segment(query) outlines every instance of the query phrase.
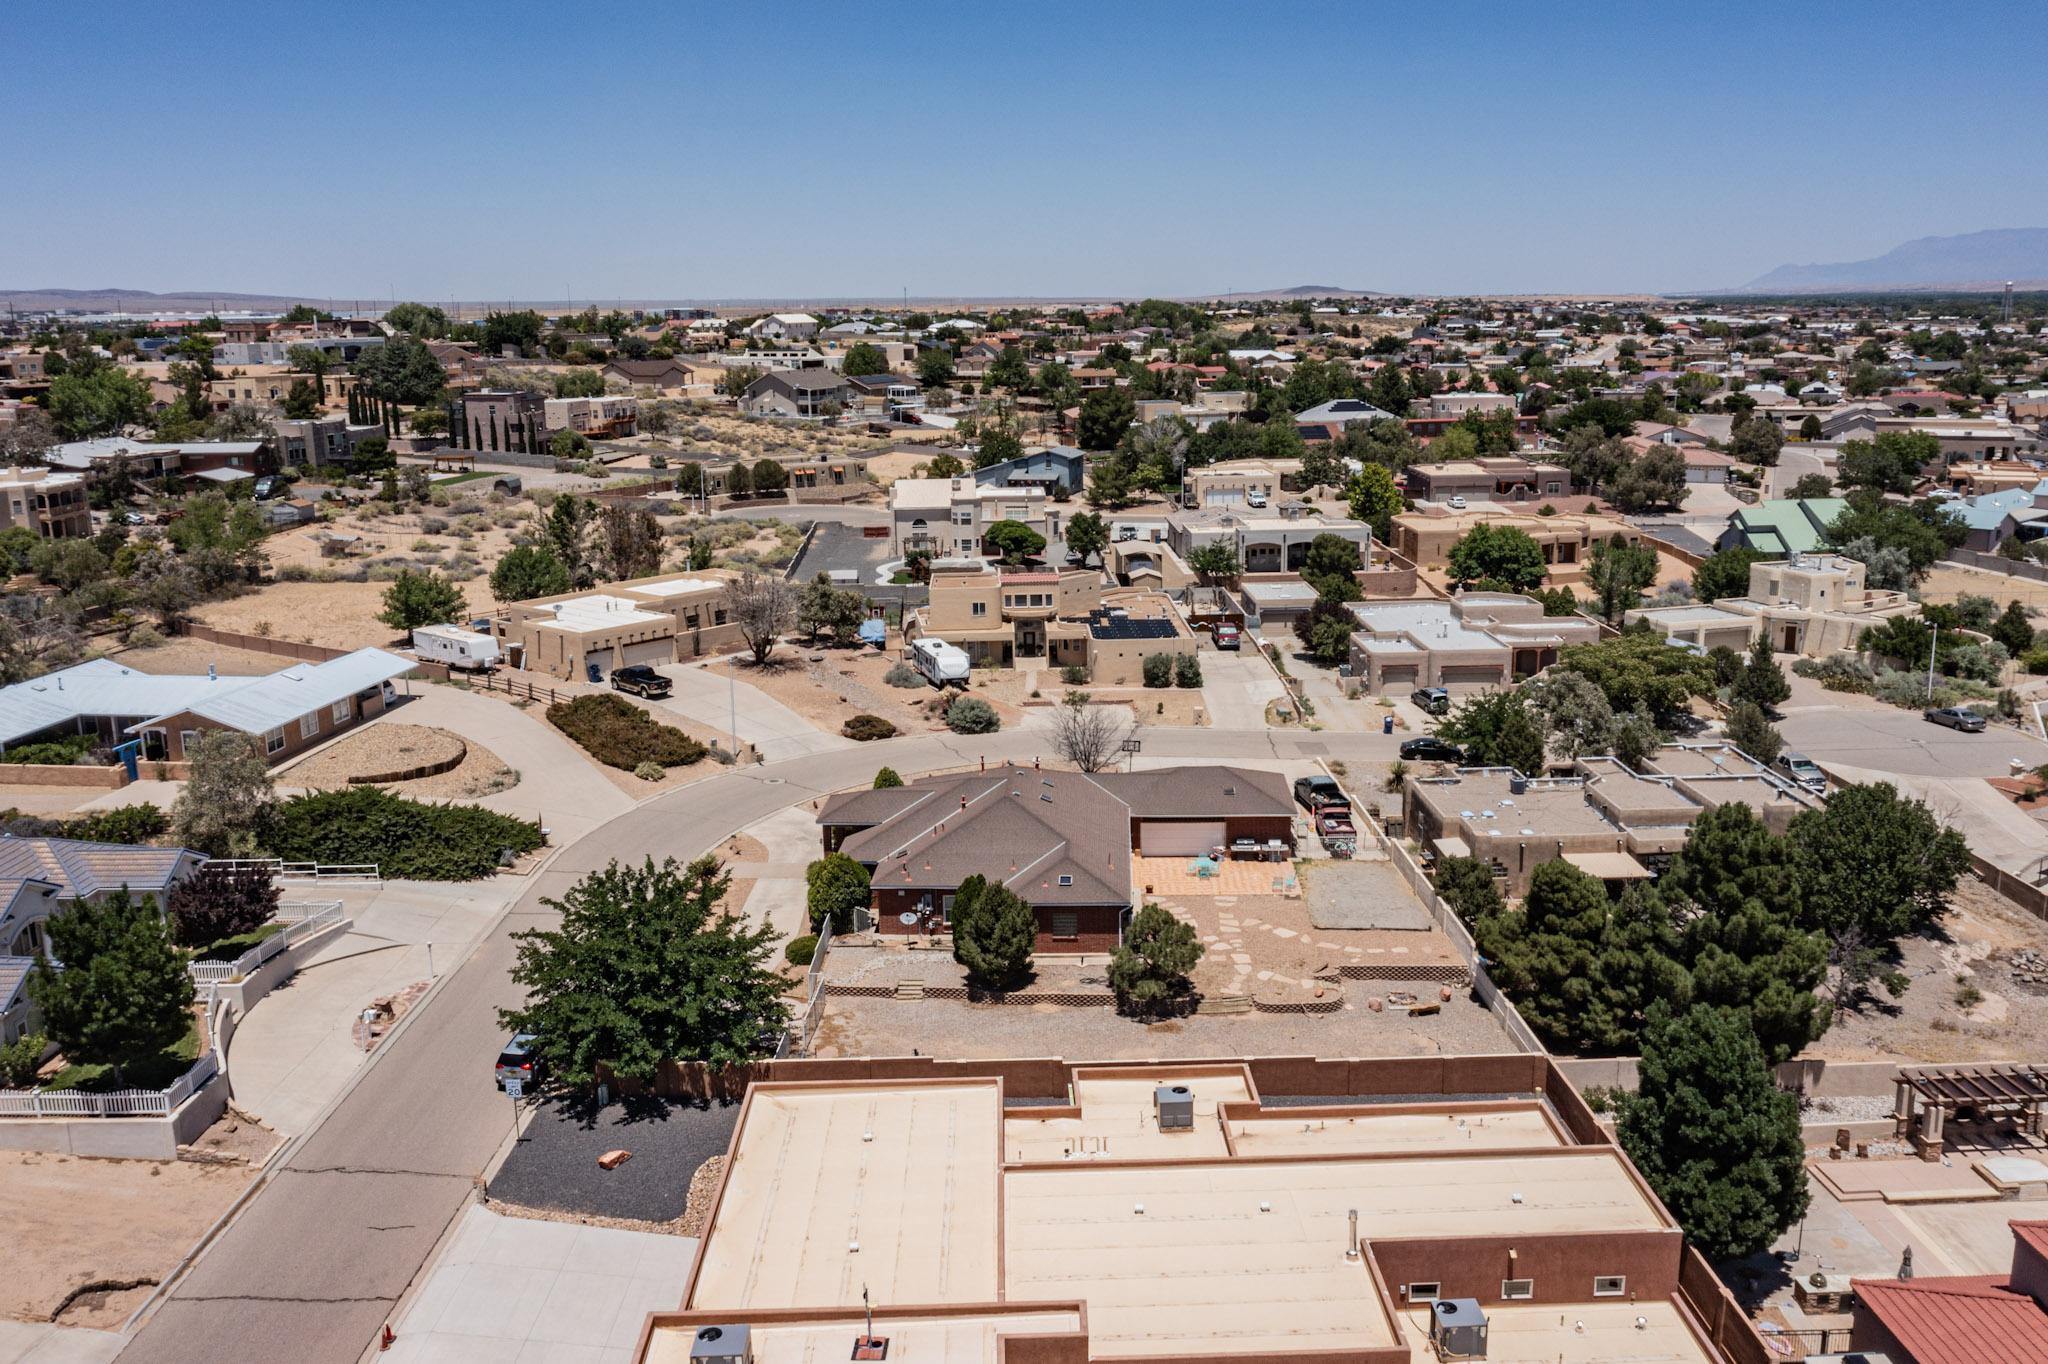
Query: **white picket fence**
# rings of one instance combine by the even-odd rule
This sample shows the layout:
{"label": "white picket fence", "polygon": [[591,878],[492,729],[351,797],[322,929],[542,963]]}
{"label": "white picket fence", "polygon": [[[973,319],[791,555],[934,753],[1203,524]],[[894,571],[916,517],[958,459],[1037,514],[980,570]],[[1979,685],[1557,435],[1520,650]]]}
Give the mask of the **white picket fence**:
{"label": "white picket fence", "polygon": [[308,879],[334,884],[376,884],[382,881],[380,864],[321,864],[310,862],[289,862],[278,859],[209,859],[206,866],[233,870],[250,868],[268,871],[277,879]]}
{"label": "white picket fence", "polygon": [[97,1094],[63,1091],[52,1092],[37,1090],[0,1092],[0,1117],[167,1117],[220,1072],[215,1053],[209,1048],[189,1070],[164,1090],[129,1090]]}
{"label": "white picket fence", "polygon": [[281,930],[260,942],[232,961],[195,961],[187,967],[198,985],[208,987],[245,977],[268,960],[343,917],[343,906],[341,901],[280,902],[276,919],[284,925]]}

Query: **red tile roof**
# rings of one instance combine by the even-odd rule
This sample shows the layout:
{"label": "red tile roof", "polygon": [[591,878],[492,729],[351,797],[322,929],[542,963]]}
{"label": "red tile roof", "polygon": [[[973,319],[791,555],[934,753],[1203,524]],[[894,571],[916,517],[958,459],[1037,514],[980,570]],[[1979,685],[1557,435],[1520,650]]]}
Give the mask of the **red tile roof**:
{"label": "red tile roof", "polygon": [[2023,1241],[2037,1253],[2048,1260],[2048,1220],[2036,1221],[2011,1220],[2008,1224],[2015,1236],[2016,1240]]}
{"label": "red tile roof", "polygon": [[1917,1364],[1981,1364],[1995,1360],[2002,1364],[2048,1364],[2048,1314],[2032,1298],[2011,1290],[2007,1275],[1852,1281],[1863,1309],[1871,1312]]}

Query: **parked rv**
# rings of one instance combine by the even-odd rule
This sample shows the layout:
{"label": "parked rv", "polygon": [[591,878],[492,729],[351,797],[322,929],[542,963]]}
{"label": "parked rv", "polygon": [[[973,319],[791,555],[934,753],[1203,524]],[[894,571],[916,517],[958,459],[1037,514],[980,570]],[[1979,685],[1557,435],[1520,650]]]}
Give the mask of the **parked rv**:
{"label": "parked rv", "polygon": [[456,669],[482,671],[496,666],[500,658],[499,643],[493,636],[456,626],[443,624],[415,627],[411,636],[414,649],[420,660],[441,663]]}
{"label": "parked rv", "polygon": [[912,662],[933,686],[942,688],[949,685],[966,686],[970,675],[970,662],[966,652],[935,637],[915,640],[912,646]]}

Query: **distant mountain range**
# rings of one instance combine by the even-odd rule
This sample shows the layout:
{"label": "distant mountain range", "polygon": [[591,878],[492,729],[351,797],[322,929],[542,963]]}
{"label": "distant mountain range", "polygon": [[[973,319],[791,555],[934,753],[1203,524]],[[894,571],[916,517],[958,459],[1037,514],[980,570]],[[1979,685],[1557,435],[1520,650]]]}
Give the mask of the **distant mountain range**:
{"label": "distant mountain range", "polygon": [[1921,291],[1949,290],[1962,291],[2000,290],[2008,280],[2021,289],[2048,289],[2048,227],[1989,230],[1948,237],[1927,237],[1908,242],[1883,255],[1870,259],[1828,264],[1782,265],[1728,293],[1787,293],[1902,290]]}
{"label": "distant mountain range", "polygon": [[199,291],[160,293],[139,289],[94,289],[40,288],[0,291],[0,304],[27,311],[63,309],[93,312],[112,311],[208,312],[218,307],[233,311],[287,310],[301,301],[328,306],[347,306],[347,301],[311,299],[300,295],[239,293],[220,291]]}
{"label": "distant mountain range", "polygon": [[1351,289],[1339,286],[1309,284],[1276,289],[1252,291],[1238,291],[1214,296],[1222,301],[1252,301],[1331,298],[1372,298],[1390,296],[1380,291]]}

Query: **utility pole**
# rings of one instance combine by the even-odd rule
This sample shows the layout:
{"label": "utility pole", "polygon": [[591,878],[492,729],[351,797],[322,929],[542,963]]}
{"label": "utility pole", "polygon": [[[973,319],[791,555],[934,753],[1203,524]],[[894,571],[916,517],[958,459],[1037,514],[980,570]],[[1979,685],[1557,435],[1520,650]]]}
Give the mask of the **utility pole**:
{"label": "utility pole", "polygon": [[1936,657],[1936,649],[1940,626],[1934,623],[1930,640],[1930,650],[1927,679],[1927,699],[1931,702],[1933,694]]}

